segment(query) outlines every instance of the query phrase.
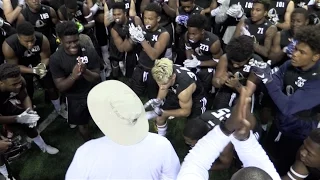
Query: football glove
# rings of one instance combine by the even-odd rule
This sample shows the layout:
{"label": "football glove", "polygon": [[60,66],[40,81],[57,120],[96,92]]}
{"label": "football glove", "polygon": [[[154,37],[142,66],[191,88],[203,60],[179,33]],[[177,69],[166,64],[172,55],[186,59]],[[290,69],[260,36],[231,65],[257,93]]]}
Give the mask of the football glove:
{"label": "football glove", "polygon": [[195,68],[201,64],[201,61],[197,59],[197,58],[196,56],[192,54],[192,59],[188,59],[183,62],[184,66],[184,67],[191,68]]}
{"label": "football glove", "polygon": [[129,29],[130,37],[133,41],[134,42],[140,43],[145,40],[144,33],[145,35],[145,33],[139,25],[137,26],[139,27],[135,27],[134,24],[131,23],[129,26]]}
{"label": "football glove", "polygon": [[251,38],[251,34],[248,30],[248,29],[243,26],[242,28],[241,26],[241,35],[243,35],[250,36]]}
{"label": "football glove", "polygon": [[150,107],[151,106],[154,110],[154,108],[159,107],[164,104],[164,101],[160,99],[158,99],[154,98],[156,99],[151,99],[146,103],[144,105],[145,110],[146,109]]}
{"label": "football glove", "polygon": [[271,60],[269,60],[266,62],[261,62],[253,59],[249,61],[249,65],[251,65],[251,69],[250,69],[265,85],[273,80],[272,75],[272,71],[270,66],[271,64]]}
{"label": "football glove", "polygon": [[16,119],[17,123],[24,124],[30,124],[28,125],[34,127],[39,119],[40,119],[40,116],[34,111],[29,108],[27,109],[22,113],[16,117]]}
{"label": "football glove", "polygon": [[297,40],[292,40],[292,42],[287,46],[283,48],[283,52],[287,54],[287,56],[291,58],[294,50],[297,43]]}
{"label": "football glove", "polygon": [[161,108],[157,107],[155,108],[151,111],[147,111],[146,114],[148,120],[155,118],[162,115],[163,111]]}
{"label": "football glove", "polygon": [[44,63],[39,63],[37,66],[32,68],[34,74],[39,75],[40,77],[41,80],[46,74],[47,73],[46,66]]}
{"label": "football glove", "polygon": [[234,5],[231,5],[227,11],[227,15],[228,15],[235,18],[241,18],[243,16],[244,12],[243,7],[242,9],[241,5],[237,4],[232,4]]}
{"label": "football glove", "polygon": [[269,10],[268,13],[268,17],[270,22],[274,25],[276,25],[277,24],[279,20],[277,12],[274,8],[273,8]]}
{"label": "football glove", "polygon": [[178,15],[175,20],[177,24],[185,26],[187,25],[187,23],[189,16],[185,15]]}

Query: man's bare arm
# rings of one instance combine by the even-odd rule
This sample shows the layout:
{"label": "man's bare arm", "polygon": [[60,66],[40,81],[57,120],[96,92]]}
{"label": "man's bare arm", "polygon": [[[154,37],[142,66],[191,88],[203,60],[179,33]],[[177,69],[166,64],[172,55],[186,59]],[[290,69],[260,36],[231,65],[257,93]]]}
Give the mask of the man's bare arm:
{"label": "man's bare arm", "polygon": [[146,53],[153,61],[158,58],[159,58],[160,55],[165,51],[170,39],[170,36],[168,32],[163,32],[165,33],[161,33],[159,37],[157,42],[155,44],[153,48],[146,40],[145,40],[141,42],[141,44],[143,48]]}
{"label": "man's bare arm", "polygon": [[180,109],[170,110],[165,110],[162,115],[162,116],[167,117],[171,116],[176,117],[187,117],[191,114],[192,104],[192,95],[196,88],[196,84],[194,83],[192,84],[178,95],[178,96],[179,101]]}
{"label": "man's bare arm", "polygon": [[50,45],[50,44],[46,36],[43,35],[43,38],[42,47],[40,55],[41,59],[41,63],[44,63],[46,66],[47,68],[49,64],[49,58],[51,54]]}
{"label": "man's bare arm", "polygon": [[271,49],[272,41],[272,40],[277,32],[277,28],[273,25],[269,27],[266,32],[266,36],[264,41],[264,45],[263,46],[258,44],[259,43],[254,43],[254,48],[255,52],[256,52],[265,57],[268,57],[270,49]]}
{"label": "man's bare arm", "polygon": [[17,19],[19,15],[22,10],[22,7],[21,6],[17,6],[14,10],[11,3],[11,0],[3,0],[3,9],[6,20],[11,24]]}
{"label": "man's bare arm", "polygon": [[27,67],[22,65],[19,65],[19,62],[18,57],[16,57],[15,53],[12,48],[8,45],[6,41],[5,41],[2,46],[2,50],[6,61],[8,62],[6,63],[14,64],[18,65],[20,69],[21,73],[25,73],[32,74],[33,72],[32,68]]}
{"label": "man's bare arm", "polygon": [[167,3],[163,3],[163,7],[162,7],[165,13],[172,18],[175,18],[177,9],[177,4],[176,0],[169,0],[168,5]]}
{"label": "man's bare arm", "polygon": [[271,65],[276,64],[282,60],[285,55],[286,54],[282,51],[280,43],[281,43],[281,32],[279,32],[281,31],[277,32],[275,36],[274,35],[273,44],[271,48],[271,52],[270,52],[268,57],[271,61],[272,63],[273,64]]}
{"label": "man's bare arm", "polygon": [[222,55],[224,56],[221,56],[217,65],[216,70],[216,71],[212,80],[212,83],[214,87],[218,88],[222,87],[225,83],[227,79],[228,70],[227,67],[228,63],[226,55]]}
{"label": "man's bare arm", "polygon": [[281,29],[283,30],[287,30],[290,29],[291,15],[294,9],[295,9],[294,6],[294,2],[292,1],[291,0],[288,4],[287,8],[286,9],[284,20],[284,22],[282,23],[277,23],[276,26]]}

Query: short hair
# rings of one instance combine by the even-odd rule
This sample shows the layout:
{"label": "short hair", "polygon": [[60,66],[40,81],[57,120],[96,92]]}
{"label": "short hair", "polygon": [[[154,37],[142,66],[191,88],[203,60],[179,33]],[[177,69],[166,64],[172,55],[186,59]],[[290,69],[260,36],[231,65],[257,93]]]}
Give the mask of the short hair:
{"label": "short hair", "polygon": [[65,21],[67,22],[63,22],[56,25],[56,32],[59,38],[63,38],[65,36],[75,35],[79,34],[78,31],[78,29],[76,23],[72,21]]}
{"label": "short hair", "polygon": [[76,9],[77,7],[77,0],[65,0],[64,2],[65,6],[69,9]]}
{"label": "short hair", "polygon": [[307,10],[303,8],[295,8],[291,15],[291,17],[295,14],[301,14],[305,17],[306,21],[309,17],[309,14]]}
{"label": "short hair", "polygon": [[265,11],[268,11],[270,7],[271,2],[269,1],[271,0],[253,0],[253,4],[258,3],[263,4]]}
{"label": "short hair", "polygon": [[319,128],[312,130],[310,134],[309,133],[309,138],[314,142],[320,145],[320,128]]}
{"label": "short hair", "polygon": [[226,47],[226,53],[228,60],[232,60],[238,62],[242,62],[249,59],[252,55],[254,53],[253,44],[254,44],[253,39],[252,37],[244,35],[241,35],[241,36],[233,38],[230,41]]}
{"label": "short hair", "polygon": [[190,16],[187,22],[187,27],[193,27],[203,30],[201,29],[205,29],[207,22],[206,17],[204,15],[200,14],[194,14]]}
{"label": "short hair", "polygon": [[156,81],[160,83],[167,83],[173,74],[173,64],[172,60],[171,60],[167,58],[163,58],[155,60],[155,62],[154,66],[151,71],[152,73],[152,75],[155,80]]}
{"label": "short hair", "polygon": [[304,26],[298,29],[296,33],[295,34],[295,40],[296,40],[300,43],[304,43],[308,45],[312,50],[313,51],[317,53],[320,53],[320,26],[316,25],[317,26],[311,25],[307,25],[309,26]]}
{"label": "short hair", "polygon": [[146,7],[144,11],[152,11],[155,12],[159,17],[161,14],[162,8],[156,3],[149,3]]}
{"label": "short hair", "polygon": [[112,9],[118,9],[125,10],[125,4],[122,2],[116,2],[112,5]]}
{"label": "short hair", "polygon": [[17,25],[17,34],[19,35],[30,36],[34,34],[35,32],[34,26],[29,22],[27,21],[23,21],[22,23]]}
{"label": "short hair", "polygon": [[231,180],[272,180],[271,176],[263,170],[259,168],[255,167],[247,167],[243,168],[238,171],[232,176]]}
{"label": "short hair", "polygon": [[190,138],[192,140],[198,140],[205,136],[210,130],[209,126],[207,125],[205,121],[201,120],[199,116],[198,118],[196,118],[188,120],[183,131],[183,135],[186,137]]}
{"label": "short hair", "polygon": [[15,78],[21,75],[20,69],[17,65],[5,63],[0,65],[0,81],[7,80],[5,79],[11,78]]}

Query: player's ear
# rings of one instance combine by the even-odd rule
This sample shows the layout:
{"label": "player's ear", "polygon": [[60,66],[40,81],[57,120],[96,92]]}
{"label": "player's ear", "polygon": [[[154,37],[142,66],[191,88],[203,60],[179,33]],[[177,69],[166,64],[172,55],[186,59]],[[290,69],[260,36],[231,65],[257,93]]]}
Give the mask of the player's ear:
{"label": "player's ear", "polygon": [[157,21],[159,23],[161,19],[161,16],[158,16]]}
{"label": "player's ear", "polygon": [[320,53],[317,53],[313,55],[312,60],[313,62],[317,62],[320,58]]}
{"label": "player's ear", "polygon": [[205,32],[205,29],[202,29],[202,34],[206,33]]}

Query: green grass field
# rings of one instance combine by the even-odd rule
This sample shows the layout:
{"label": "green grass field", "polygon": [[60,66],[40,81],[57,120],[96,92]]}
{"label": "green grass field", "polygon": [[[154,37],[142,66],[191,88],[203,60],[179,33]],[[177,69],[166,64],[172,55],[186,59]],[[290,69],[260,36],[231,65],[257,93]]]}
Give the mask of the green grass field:
{"label": "green grass field", "polygon": [[[21,180],[63,180],[68,167],[70,164],[77,148],[84,143],[82,139],[78,133],[77,129],[70,129],[66,121],[59,116],[55,121],[48,126],[41,134],[44,140],[49,144],[58,148],[61,151],[56,155],[51,155],[41,152],[35,144],[32,144],[32,148],[27,151],[11,164],[11,168],[14,173],[19,175]],[[174,119],[169,122],[167,137],[173,145],[181,161],[183,160],[189,149],[187,145],[185,145],[182,133],[184,125],[184,119]],[[52,111],[52,105],[44,104],[42,100],[42,93],[38,93],[35,99],[39,113],[44,116]],[[228,170],[224,171],[210,173],[210,179],[219,180],[225,180],[230,179],[230,174]],[[91,121],[90,126],[94,138],[102,137],[103,135],[97,126]],[[153,122],[150,122],[150,131],[153,132],[154,128]]]}

